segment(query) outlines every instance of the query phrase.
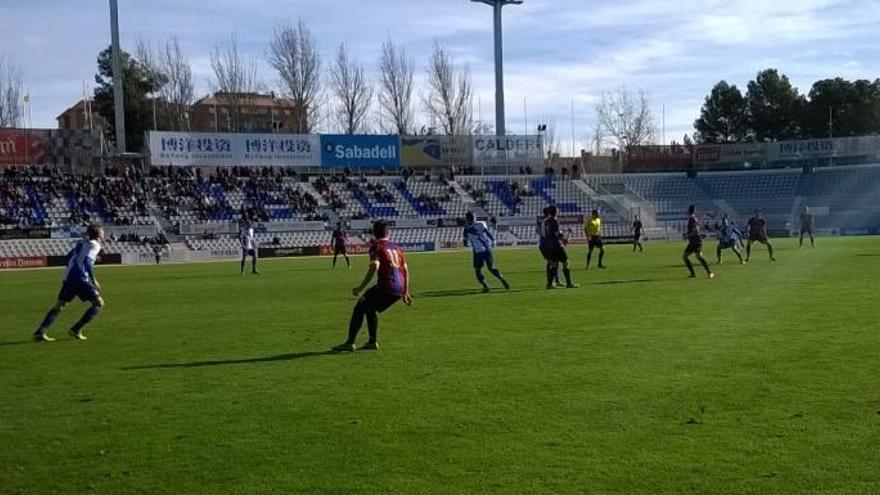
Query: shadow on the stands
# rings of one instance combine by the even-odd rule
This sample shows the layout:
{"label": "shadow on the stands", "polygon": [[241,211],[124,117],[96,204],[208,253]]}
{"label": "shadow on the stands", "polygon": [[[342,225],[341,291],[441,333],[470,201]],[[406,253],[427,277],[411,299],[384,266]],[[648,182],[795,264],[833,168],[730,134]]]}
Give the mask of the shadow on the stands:
{"label": "shadow on the stands", "polygon": [[[422,298],[462,297],[484,295],[481,289],[459,289],[457,290],[429,291],[418,293],[413,296],[417,299]],[[493,288],[490,293],[515,293],[542,290],[536,288],[514,289],[506,290],[502,288]]]}
{"label": "shadow on the stands", "polygon": [[282,354],[274,356],[249,358],[244,359],[217,360],[173,363],[125,367],[121,370],[165,369],[166,368],[185,368],[222,365],[249,364],[282,361],[289,361],[313,357],[329,355],[334,355],[334,353],[328,351],[292,353]]}

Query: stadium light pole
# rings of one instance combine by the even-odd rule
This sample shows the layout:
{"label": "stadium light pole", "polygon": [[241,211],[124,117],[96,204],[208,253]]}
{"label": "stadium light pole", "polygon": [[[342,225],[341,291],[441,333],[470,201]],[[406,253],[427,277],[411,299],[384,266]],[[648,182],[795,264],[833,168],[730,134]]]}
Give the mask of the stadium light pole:
{"label": "stadium light pole", "polygon": [[120,45],[119,40],[118,11],[117,0],[110,0],[111,42],[113,73],[115,124],[116,142],[118,154],[124,154],[126,150],[123,93],[123,88]]}
{"label": "stadium light pole", "polygon": [[506,5],[519,5],[523,3],[523,0],[471,0],[472,2],[483,3],[492,6],[494,11],[494,34],[495,68],[496,92],[495,102],[496,108],[496,136],[505,136],[504,86],[503,81],[503,52],[502,29],[502,8]]}

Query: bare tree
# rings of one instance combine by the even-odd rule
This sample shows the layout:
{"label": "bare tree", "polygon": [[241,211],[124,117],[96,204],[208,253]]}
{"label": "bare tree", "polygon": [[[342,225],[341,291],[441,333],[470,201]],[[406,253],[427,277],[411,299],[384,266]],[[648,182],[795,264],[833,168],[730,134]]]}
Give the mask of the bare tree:
{"label": "bare tree", "polygon": [[380,81],[378,91],[379,114],[380,126],[383,131],[403,135],[414,132],[414,120],[412,106],[414,63],[407,58],[404,46],[397,46],[389,39],[383,43],[379,60]]}
{"label": "bare tree", "polygon": [[456,68],[450,54],[436,43],[428,64],[428,92],[424,97],[424,102],[431,117],[436,120],[444,134],[451,135],[461,135],[469,133],[471,129],[472,111],[472,92],[469,67],[465,65],[460,68]]}
{"label": "bare tree", "polygon": [[260,89],[260,85],[255,61],[247,59],[240,53],[236,37],[232,35],[226,44],[214,46],[211,53],[211,65],[215,78],[213,82],[215,91],[221,93],[222,102],[227,110],[226,117],[228,129],[232,132],[240,132],[246,129],[246,120],[243,110],[251,96]]}
{"label": "bare tree", "polygon": [[330,83],[335,102],[334,120],[344,134],[354,134],[365,131],[366,125],[366,117],[372,100],[372,89],[366,77],[363,65],[350,57],[346,46],[343,42],[339,47],[336,58],[329,71]]}
{"label": "bare tree", "polygon": [[19,67],[11,61],[0,55],[0,128],[7,127],[21,127],[23,118],[22,103],[22,77]]}
{"label": "bare tree", "polygon": [[597,119],[599,127],[597,135],[606,136],[614,140],[618,149],[625,150],[629,147],[654,143],[656,133],[656,119],[651,109],[649,98],[644,91],[639,91],[637,95],[632,95],[623,88],[617,91],[604,93],[596,106]]}
{"label": "bare tree", "polygon": [[268,61],[278,73],[283,94],[292,100],[297,107],[298,122],[296,132],[311,133],[320,114],[319,104],[321,100],[321,61],[316,42],[310,30],[301,18],[295,25],[289,23],[277,25],[269,48]]}
{"label": "bare tree", "polygon": [[543,148],[546,155],[546,159],[552,161],[554,156],[560,153],[561,145],[559,137],[557,133],[555,117],[552,114],[546,121],[546,128],[543,134]]}
{"label": "bare tree", "polygon": [[186,131],[190,130],[190,108],[194,100],[194,88],[191,67],[188,58],[181,48],[178,38],[175,36],[167,41],[163,51],[159,55],[159,64],[160,70],[168,80],[162,89],[162,97],[167,105],[167,113],[170,129],[175,130]]}

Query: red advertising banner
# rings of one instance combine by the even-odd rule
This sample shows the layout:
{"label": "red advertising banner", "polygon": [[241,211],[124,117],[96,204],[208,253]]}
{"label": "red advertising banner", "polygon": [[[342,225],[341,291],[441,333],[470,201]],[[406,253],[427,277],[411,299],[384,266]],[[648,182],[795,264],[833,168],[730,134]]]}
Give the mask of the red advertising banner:
{"label": "red advertising banner", "polygon": [[47,155],[46,151],[49,147],[51,142],[51,133],[47,130],[4,129],[0,129],[0,165],[13,165],[40,164],[45,163]]}
{"label": "red advertising banner", "polygon": [[39,267],[47,267],[47,257],[0,257],[0,269],[34,268]]}

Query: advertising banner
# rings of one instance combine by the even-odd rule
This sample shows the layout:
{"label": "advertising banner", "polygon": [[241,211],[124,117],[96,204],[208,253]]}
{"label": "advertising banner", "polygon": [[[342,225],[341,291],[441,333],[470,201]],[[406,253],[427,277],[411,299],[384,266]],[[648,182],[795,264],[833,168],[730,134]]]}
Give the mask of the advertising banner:
{"label": "advertising banner", "polygon": [[768,143],[768,161],[794,160],[817,158],[842,157],[875,156],[880,155],[880,136],[865,136],[861,137],[831,138]]}
{"label": "advertising banner", "polygon": [[11,229],[6,229],[0,230],[0,240],[25,239],[44,239],[51,238],[51,230],[48,228],[13,228]]}
{"label": "advertising banner", "polygon": [[400,167],[400,140],[398,136],[388,135],[320,135],[321,149],[321,166],[328,167],[377,168],[389,167],[394,168]]}
{"label": "advertising banner", "polygon": [[[286,221],[284,222],[259,222],[253,225],[256,233],[281,232],[310,231],[323,231],[325,227],[324,221]],[[183,235],[226,234],[238,234],[239,230],[239,223],[234,222],[217,222],[193,224],[181,224],[179,233]]]}
{"label": "advertising banner", "polygon": [[[436,251],[436,244],[433,242],[415,243],[396,243],[406,252],[431,252]],[[363,244],[350,244],[346,246],[347,254],[368,254],[370,247],[369,243]],[[330,245],[323,245],[315,248],[319,250],[319,254],[323,256],[333,255],[332,249]]]}
{"label": "advertising banner", "polygon": [[709,166],[722,163],[731,163],[760,162],[765,159],[767,150],[767,143],[735,143],[737,144],[709,145],[696,145],[694,153],[694,162],[699,166]]}
{"label": "advertising banner", "polygon": [[271,134],[197,133],[153,131],[149,132],[149,145],[151,164],[155,166],[234,166],[257,167],[269,166],[282,167],[316,167],[320,165],[319,151],[320,141],[318,135]]}
{"label": "advertising banner", "polygon": [[473,143],[471,137],[467,136],[403,136],[401,140],[401,167],[433,167],[466,166],[472,163]]}
{"label": "advertising banner", "polygon": [[685,146],[675,145],[646,145],[644,146],[632,146],[627,150],[625,172],[653,172],[683,170],[690,167],[694,161],[691,150]]}
{"label": "advertising banner", "polygon": [[49,130],[22,129],[0,129],[0,166],[11,165],[43,164],[47,163],[48,152],[51,144],[51,134]]}
{"label": "advertising banner", "polygon": [[543,159],[543,155],[540,136],[507,136],[503,137],[493,136],[473,136],[473,160],[474,166],[517,167],[540,164]]}
{"label": "advertising banner", "polygon": [[33,257],[0,257],[0,269],[12,269],[29,268],[44,267],[48,266],[46,257],[38,256]]}
{"label": "advertising banner", "polygon": [[259,249],[259,256],[264,258],[287,257],[316,256],[322,254],[323,249],[321,247],[313,246],[308,246],[306,247],[263,247]]}

